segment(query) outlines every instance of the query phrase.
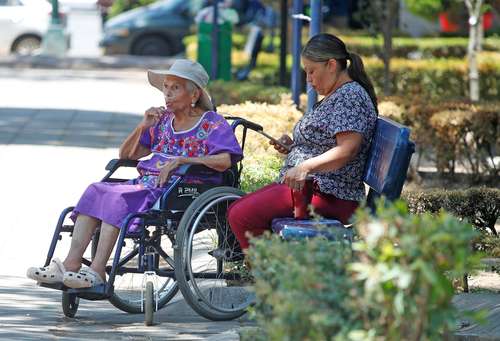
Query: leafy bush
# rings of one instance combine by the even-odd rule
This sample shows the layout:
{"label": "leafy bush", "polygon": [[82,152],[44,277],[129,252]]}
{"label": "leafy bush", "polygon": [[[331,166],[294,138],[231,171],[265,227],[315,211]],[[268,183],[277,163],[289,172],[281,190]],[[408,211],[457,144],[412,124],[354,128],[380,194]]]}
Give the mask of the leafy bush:
{"label": "leafy bush", "polygon": [[[290,98],[286,96],[282,96],[280,104],[253,103],[247,102],[236,105],[220,105],[217,111],[225,116],[236,116],[244,118],[259,124],[263,127],[265,132],[277,138],[284,134],[290,134],[294,124],[303,115],[300,111],[296,109],[292,103]],[[252,131],[248,131],[244,149],[244,153],[245,157],[243,161],[242,186],[243,190],[249,192],[257,189],[276,180],[280,168],[283,162],[283,158],[274,149],[269,143],[268,139]],[[242,130],[237,129],[236,133],[239,137],[241,142],[241,136]]]}
{"label": "leafy bush", "polygon": [[455,172],[455,163],[461,163],[472,175],[488,174],[494,177],[499,176],[499,170],[494,162],[495,152],[500,146],[500,105],[496,103],[488,103],[480,105],[474,105],[463,103],[447,103],[431,109],[432,115],[429,122],[434,132],[436,151],[438,162],[437,166],[440,171],[448,170],[451,174]]}
{"label": "leafy bush", "polygon": [[450,277],[459,277],[477,263],[477,258],[472,256],[469,244],[475,233],[470,226],[443,212],[436,216],[428,213],[420,215],[410,215],[404,203],[400,202],[386,208],[378,207],[378,218],[371,217],[367,209],[357,210],[355,226],[361,239],[353,244],[354,254],[346,245],[319,238],[307,241],[283,242],[276,236],[254,240],[249,255],[256,282],[255,287],[257,298],[254,314],[265,335],[262,339],[281,340],[423,340],[440,338],[445,331],[453,327],[456,314],[451,302],[454,292]]}
{"label": "leafy bush", "polygon": [[282,166],[283,160],[276,156],[262,156],[258,159],[252,157],[251,161],[245,160],[241,178],[241,186],[242,190],[248,193],[256,190],[277,180],[279,174],[279,170]]}
{"label": "leafy bush", "polygon": [[450,191],[437,189],[424,191],[407,191],[403,192],[402,197],[407,201],[410,212],[414,214],[421,214],[425,212],[435,214],[441,210],[445,210],[462,220],[471,223],[482,234],[474,240],[472,245],[474,250],[487,252],[490,256],[494,256],[498,253],[500,239],[496,230],[495,225],[500,216],[500,189],[494,188],[473,188],[465,190],[456,190]]}
{"label": "leafy bush", "polygon": [[412,131],[412,137],[419,148],[419,153],[426,153],[427,157],[435,161],[437,169],[442,173],[455,173],[456,168],[459,164],[469,173],[477,178],[481,175],[488,175],[492,178],[498,177],[499,171],[498,166],[494,161],[495,153],[500,147],[500,102],[486,102],[474,104],[464,101],[454,101],[432,102],[426,101],[420,97],[412,98],[411,101],[396,97],[381,99],[379,109],[381,114],[389,117],[411,127]]}

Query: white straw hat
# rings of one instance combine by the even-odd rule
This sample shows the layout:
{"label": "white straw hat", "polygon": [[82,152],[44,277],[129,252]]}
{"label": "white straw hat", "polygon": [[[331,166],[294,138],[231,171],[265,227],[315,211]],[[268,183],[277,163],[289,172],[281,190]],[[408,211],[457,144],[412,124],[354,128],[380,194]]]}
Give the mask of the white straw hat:
{"label": "white straw hat", "polygon": [[201,95],[199,99],[199,103],[202,108],[206,110],[214,110],[213,104],[209,95],[205,88],[207,85],[209,80],[209,76],[202,66],[197,62],[185,59],[177,59],[168,70],[148,70],[148,79],[151,85],[163,92],[163,83],[166,75],[171,75],[192,81],[201,89]]}

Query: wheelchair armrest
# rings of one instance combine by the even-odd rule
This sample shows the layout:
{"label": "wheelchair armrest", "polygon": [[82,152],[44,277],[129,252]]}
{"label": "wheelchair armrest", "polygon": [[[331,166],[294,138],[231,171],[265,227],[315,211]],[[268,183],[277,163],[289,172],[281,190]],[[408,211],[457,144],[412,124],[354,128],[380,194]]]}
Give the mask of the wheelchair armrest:
{"label": "wheelchair armrest", "polygon": [[196,175],[203,174],[206,176],[222,176],[222,185],[226,186],[239,187],[238,170],[235,164],[229,168],[221,172],[203,165],[187,164],[181,166],[175,171],[175,175],[182,177],[195,174]]}
{"label": "wheelchair armrest", "polygon": [[203,165],[195,164],[185,164],[180,166],[179,166],[177,170],[175,172],[176,175],[182,176],[199,173],[199,172],[220,173],[222,173],[218,171]]}
{"label": "wheelchair armrest", "polygon": [[139,162],[138,160],[120,159],[113,159],[108,162],[108,163],[105,168],[105,170],[112,172],[116,171],[119,167],[136,167]]}

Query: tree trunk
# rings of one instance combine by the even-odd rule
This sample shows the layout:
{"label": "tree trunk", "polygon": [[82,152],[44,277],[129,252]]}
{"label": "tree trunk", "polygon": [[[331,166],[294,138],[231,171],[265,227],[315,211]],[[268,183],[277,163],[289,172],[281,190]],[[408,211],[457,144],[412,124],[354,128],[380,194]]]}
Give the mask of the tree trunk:
{"label": "tree trunk", "polygon": [[480,44],[481,40],[480,33],[481,33],[480,26],[482,21],[480,20],[481,14],[481,7],[484,0],[465,0],[469,15],[469,33],[468,56],[469,82],[470,98],[471,102],[476,102],[480,100],[479,78],[479,74],[477,58],[478,51],[480,50]]}
{"label": "tree trunk", "polygon": [[393,46],[392,42],[394,27],[395,26],[398,13],[399,4],[399,0],[388,0],[382,2],[379,10],[384,13],[380,18],[380,26],[382,30],[383,36],[383,44],[384,80],[384,86],[383,90],[385,95],[387,96],[392,94],[392,89],[390,75],[390,65],[392,57],[393,51]]}

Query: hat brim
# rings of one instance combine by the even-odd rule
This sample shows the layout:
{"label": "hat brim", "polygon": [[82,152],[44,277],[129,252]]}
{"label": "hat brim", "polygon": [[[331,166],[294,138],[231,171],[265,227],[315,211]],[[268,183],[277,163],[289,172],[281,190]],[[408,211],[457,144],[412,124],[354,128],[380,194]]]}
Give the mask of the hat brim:
{"label": "hat brim", "polygon": [[214,110],[214,107],[212,103],[211,98],[206,89],[197,82],[184,74],[169,70],[148,70],[148,79],[151,85],[159,90],[163,92],[163,83],[166,75],[170,75],[175,76],[192,81],[195,84],[201,89],[202,93],[199,100],[200,106],[205,110]]}

